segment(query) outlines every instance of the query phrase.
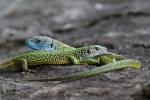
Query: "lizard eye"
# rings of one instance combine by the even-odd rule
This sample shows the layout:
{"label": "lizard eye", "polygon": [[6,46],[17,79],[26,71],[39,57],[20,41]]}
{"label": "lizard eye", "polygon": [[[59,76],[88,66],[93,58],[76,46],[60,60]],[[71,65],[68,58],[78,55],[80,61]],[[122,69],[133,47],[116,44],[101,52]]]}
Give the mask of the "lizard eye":
{"label": "lizard eye", "polygon": [[95,47],[96,50],[99,50],[101,48]]}
{"label": "lizard eye", "polygon": [[36,40],[37,44],[38,43],[42,42],[40,40]]}

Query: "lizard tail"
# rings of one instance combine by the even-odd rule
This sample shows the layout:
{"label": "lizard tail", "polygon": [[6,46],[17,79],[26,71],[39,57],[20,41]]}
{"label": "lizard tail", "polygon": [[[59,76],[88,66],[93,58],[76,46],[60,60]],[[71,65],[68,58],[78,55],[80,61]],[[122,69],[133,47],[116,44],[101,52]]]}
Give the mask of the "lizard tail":
{"label": "lizard tail", "polygon": [[126,68],[134,68],[139,69],[141,65],[140,61],[133,59],[129,59],[127,60],[123,60],[115,62],[117,63],[112,63],[105,65],[95,68],[94,68],[90,70],[85,71],[77,73],[78,74],[74,74],[67,76],[52,78],[41,79],[27,80],[30,81],[37,81],[41,82],[48,81],[66,81],[64,80],[69,81],[77,80],[92,76],[102,73],[114,70]]}
{"label": "lizard tail", "polygon": [[1,60],[0,66],[0,70],[14,70],[14,67],[12,62],[12,58],[9,58],[9,59],[2,61]]}

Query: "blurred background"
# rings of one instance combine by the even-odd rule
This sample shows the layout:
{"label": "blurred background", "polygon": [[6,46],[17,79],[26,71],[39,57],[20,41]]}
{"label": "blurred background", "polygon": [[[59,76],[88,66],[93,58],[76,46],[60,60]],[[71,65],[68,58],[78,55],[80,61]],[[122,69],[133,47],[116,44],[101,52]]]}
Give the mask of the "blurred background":
{"label": "blurred background", "polygon": [[[90,97],[97,99],[101,96],[102,100],[146,100],[146,98],[133,96],[133,94],[136,94],[137,89],[139,89],[144,85],[149,83],[150,75],[149,67],[150,59],[150,38],[150,0],[0,0],[0,58],[3,59],[12,56],[29,49],[25,45],[25,40],[35,35],[43,35],[51,37],[58,40],[75,47],[78,47],[95,44],[101,45],[107,47],[109,51],[126,56],[132,58],[138,59],[142,62],[142,66],[141,70],[128,70],[119,72],[108,73],[84,80],[64,84],[56,85],[52,88],[53,85],[47,84],[34,83],[34,85],[28,82],[22,83],[22,81],[16,82],[15,79],[22,79],[21,73],[0,73],[0,83],[1,93],[0,95],[1,99],[19,99],[23,98],[32,99],[37,99],[50,98],[61,95],[64,99],[69,98],[67,99],[74,98],[75,100],[79,97],[86,100]],[[35,74],[28,75],[29,78],[39,76],[47,76],[51,73],[55,73],[56,70],[49,71],[50,69],[49,67],[38,69],[38,72]],[[62,72],[71,72],[84,70],[88,68],[84,68],[74,67],[71,70],[70,66],[69,69],[61,68],[60,74]],[[45,88],[47,91],[45,94]],[[40,93],[38,91],[44,91]],[[18,97],[14,97],[15,94]],[[57,98],[61,100],[63,98]],[[39,93],[38,95],[35,93]]]}
{"label": "blurred background", "polygon": [[102,46],[103,44],[103,40],[108,41],[114,42],[114,40],[104,39],[102,38],[109,38],[113,39],[119,36],[128,36],[130,37],[134,35],[134,39],[138,35],[145,35],[149,34],[149,26],[150,22],[149,14],[150,4],[149,0],[35,0],[0,0],[0,29],[1,35],[0,43],[6,45],[8,44],[8,41],[15,40],[23,40],[34,35],[47,35],[75,46],[80,45],[86,45],[92,42],[92,44],[97,41],[101,41]]}

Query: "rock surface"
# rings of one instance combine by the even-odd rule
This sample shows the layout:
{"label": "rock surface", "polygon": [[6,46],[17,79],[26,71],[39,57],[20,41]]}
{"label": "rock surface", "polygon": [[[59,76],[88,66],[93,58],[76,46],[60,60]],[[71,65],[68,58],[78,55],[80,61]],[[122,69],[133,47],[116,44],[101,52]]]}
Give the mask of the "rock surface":
{"label": "rock surface", "polygon": [[35,82],[31,82],[23,81],[23,79],[34,78],[49,77],[56,76],[65,75],[89,69],[94,66],[82,66],[84,65],[76,66],[77,65],[57,66],[52,65],[46,66],[41,66],[36,68],[36,73],[32,73],[25,76],[23,76],[18,72],[0,72],[0,98],[4,100],[21,100],[33,100],[52,99],[61,100],[65,99],[74,100],[86,100],[90,99],[95,100],[148,100],[148,98],[143,97],[136,93],[141,89],[143,85],[150,83],[150,65],[149,67],[150,59],[150,28],[150,1],[148,0],[0,0],[0,45],[0,58],[3,59],[8,57],[13,56],[28,49],[23,44],[15,45],[19,43],[13,40],[24,40],[29,37],[40,33],[48,35],[65,43],[73,46],[78,47],[95,44],[102,45],[107,47],[109,51],[127,56],[128,57],[138,59],[143,63],[140,70],[131,69],[127,69],[120,71],[116,71],[94,76],[86,79],[70,82],[62,83],[42,82],[44,83]]}

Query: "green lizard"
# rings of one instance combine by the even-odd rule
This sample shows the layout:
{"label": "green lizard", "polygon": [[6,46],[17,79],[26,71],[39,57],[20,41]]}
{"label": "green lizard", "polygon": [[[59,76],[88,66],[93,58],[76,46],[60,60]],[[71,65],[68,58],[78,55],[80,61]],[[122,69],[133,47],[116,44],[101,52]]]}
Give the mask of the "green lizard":
{"label": "green lizard", "polygon": [[[64,49],[66,50],[46,51],[48,50],[35,50],[22,53],[0,64],[0,69],[5,70],[21,70],[25,72],[29,71],[28,65],[29,66],[33,66],[45,64],[80,64],[85,63],[86,65],[86,62],[90,62],[90,60],[89,58],[99,55],[100,55],[107,52],[107,49],[104,47],[97,45],[92,45],[94,46],[89,46],[78,48],[73,50],[69,49],[71,50]],[[93,63],[93,59],[92,58],[91,63]],[[95,61],[94,63],[96,63]]]}
{"label": "green lizard", "polygon": [[[27,80],[30,81],[42,81],[40,82],[47,81],[55,81],[72,80],[76,80],[84,78],[95,75],[105,72],[113,70],[125,68],[129,67],[134,68],[138,68],[142,65],[141,64],[138,60],[131,59],[127,59],[126,57],[116,54],[108,52],[106,53],[104,53],[100,55],[93,57],[94,59],[91,60],[97,59],[96,60],[102,64],[108,64],[106,65],[105,65],[89,70],[82,72],[77,73],[72,75],[60,77],[51,78],[39,79]],[[27,40],[27,46],[33,49],[49,50],[50,51],[56,50],[69,49],[77,49],[75,48],[70,46],[56,40],[52,39],[48,37],[42,36],[35,36]],[[117,62],[113,63],[112,64],[114,57]],[[83,62],[85,61],[86,64],[86,60],[84,58]],[[128,60],[125,60],[126,59]]]}
{"label": "green lizard", "polygon": [[[53,39],[49,37],[43,36],[34,36],[30,38],[26,41],[27,46],[33,49],[40,50],[48,50],[50,51],[57,50],[70,49],[68,50],[77,49],[73,47],[63,43],[57,40]],[[115,61],[124,60],[122,59],[127,59],[127,58],[121,55],[120,55],[113,53],[108,52],[102,55],[97,56],[92,58],[94,60],[101,60],[99,59],[104,60],[100,62],[101,64],[101,65],[110,63]],[[92,64],[94,63],[90,63],[90,62],[87,64]],[[101,59],[104,58],[106,59]]]}

